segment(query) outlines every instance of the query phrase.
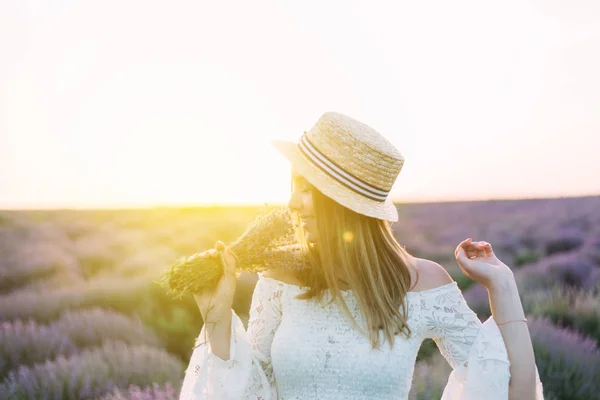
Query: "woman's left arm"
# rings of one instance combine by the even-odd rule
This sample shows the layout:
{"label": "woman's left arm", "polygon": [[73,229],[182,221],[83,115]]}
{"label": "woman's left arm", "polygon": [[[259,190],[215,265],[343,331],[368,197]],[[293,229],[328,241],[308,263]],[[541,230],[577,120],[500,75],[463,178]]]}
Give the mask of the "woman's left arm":
{"label": "woman's left arm", "polygon": [[519,321],[509,322],[508,321],[524,319],[525,315],[512,270],[497,258],[490,243],[486,242],[473,242],[471,237],[459,244],[454,252],[458,264],[462,271],[470,278],[485,286],[488,291],[492,319],[503,339],[510,364],[510,379],[508,391],[508,399],[535,399],[543,398],[543,393],[538,393],[541,388],[536,366],[533,347],[527,324]]}
{"label": "woman's left arm", "polygon": [[[510,370],[509,399],[536,399],[536,367],[533,347],[527,323],[519,320],[523,320],[525,316],[515,279],[513,273],[508,273],[494,281],[487,287],[492,315],[498,326],[504,341],[510,363]],[[518,320],[514,322],[505,323],[502,322]]]}

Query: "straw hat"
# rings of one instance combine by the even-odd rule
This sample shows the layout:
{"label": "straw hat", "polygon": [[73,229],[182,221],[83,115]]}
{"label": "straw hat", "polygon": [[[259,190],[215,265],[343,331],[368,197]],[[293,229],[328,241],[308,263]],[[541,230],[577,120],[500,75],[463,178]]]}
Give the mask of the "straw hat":
{"label": "straw hat", "polygon": [[364,215],[394,222],[398,220],[398,213],[396,207],[388,196],[393,184],[401,170],[405,159],[396,148],[380,134],[369,126],[342,114],[333,112],[324,113],[311,129],[303,134],[298,143],[279,140],[271,140],[272,144],[292,163],[292,168],[325,195],[351,210]]}

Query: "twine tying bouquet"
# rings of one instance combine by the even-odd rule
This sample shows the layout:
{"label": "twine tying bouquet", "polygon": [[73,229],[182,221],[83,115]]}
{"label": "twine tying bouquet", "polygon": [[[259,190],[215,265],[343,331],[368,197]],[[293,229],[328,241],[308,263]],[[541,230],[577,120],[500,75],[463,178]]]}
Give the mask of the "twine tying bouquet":
{"label": "twine tying bouquet", "polygon": [[[296,270],[302,270],[310,266],[308,254],[302,250],[296,238],[297,223],[294,219],[290,210],[286,207],[279,207],[270,211],[262,210],[245,231],[238,239],[229,245],[237,263],[237,269],[253,273],[273,269],[282,268]],[[162,287],[168,288],[168,292],[176,292],[180,298],[186,293],[195,294],[215,287],[224,272],[224,267],[218,258],[209,260],[196,254],[188,257],[182,257],[164,272],[159,282]]]}

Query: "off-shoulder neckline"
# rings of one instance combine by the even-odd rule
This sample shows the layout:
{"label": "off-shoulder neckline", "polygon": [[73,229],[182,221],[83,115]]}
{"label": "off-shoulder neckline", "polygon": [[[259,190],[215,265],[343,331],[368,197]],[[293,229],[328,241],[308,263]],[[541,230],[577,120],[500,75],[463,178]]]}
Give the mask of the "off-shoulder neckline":
{"label": "off-shoulder neckline", "polygon": [[[416,295],[431,294],[450,289],[450,288],[457,287],[457,281],[452,281],[452,282],[429,289],[421,291],[408,291],[406,295],[412,296]],[[272,278],[263,276],[260,272],[256,274],[259,275],[260,279],[266,279],[271,280],[277,283],[279,283],[285,286],[290,286],[298,290],[302,290],[304,287],[297,285],[288,283]],[[340,290],[344,295],[348,295],[354,292],[350,289],[346,290]]]}

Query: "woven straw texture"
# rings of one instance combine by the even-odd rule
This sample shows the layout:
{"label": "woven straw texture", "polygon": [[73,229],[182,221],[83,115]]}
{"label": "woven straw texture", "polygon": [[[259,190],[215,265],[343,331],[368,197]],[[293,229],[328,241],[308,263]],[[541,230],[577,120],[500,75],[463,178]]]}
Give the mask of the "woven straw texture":
{"label": "woven straw texture", "polygon": [[398,211],[388,195],[384,201],[370,199],[341,183],[333,178],[304,154],[299,145],[302,139],[330,161],[376,191],[389,192],[404,164],[404,157],[387,139],[366,124],[339,113],[326,112],[298,143],[271,139],[272,144],[290,161],[294,170],[305,178],[320,191],[340,204],[358,213],[369,216],[394,222],[398,220]]}

